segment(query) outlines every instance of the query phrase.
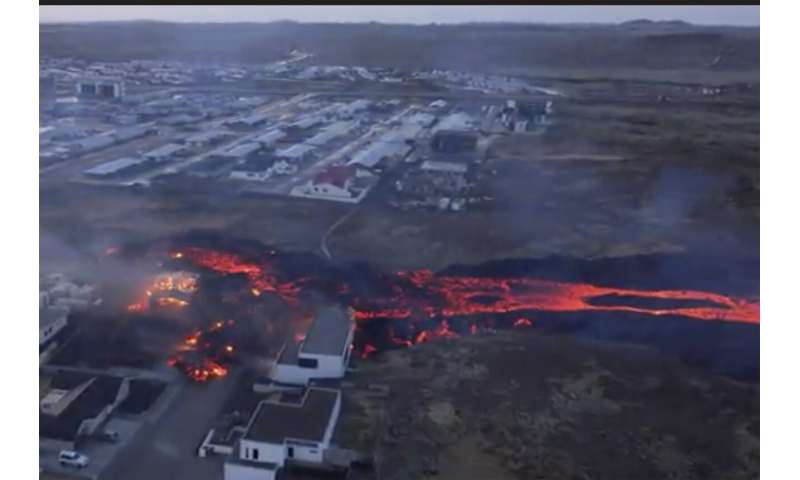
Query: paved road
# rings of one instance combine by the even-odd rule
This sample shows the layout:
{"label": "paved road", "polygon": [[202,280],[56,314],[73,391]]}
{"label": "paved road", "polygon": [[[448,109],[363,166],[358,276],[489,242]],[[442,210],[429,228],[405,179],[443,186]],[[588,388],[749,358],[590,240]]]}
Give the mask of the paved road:
{"label": "paved road", "polygon": [[185,384],[163,414],[148,421],[130,445],[104,474],[103,479],[114,480],[217,480],[222,478],[222,458],[213,458],[201,459],[196,456],[197,448],[220,411],[237,380],[235,369],[228,377],[203,384]]}

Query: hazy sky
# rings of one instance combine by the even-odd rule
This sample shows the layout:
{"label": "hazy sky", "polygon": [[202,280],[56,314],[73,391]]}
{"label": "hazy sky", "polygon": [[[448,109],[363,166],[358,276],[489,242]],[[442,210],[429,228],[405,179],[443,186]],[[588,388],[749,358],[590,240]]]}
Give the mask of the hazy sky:
{"label": "hazy sky", "polygon": [[330,6],[163,6],[40,6],[40,22],[67,22],[147,19],[171,21],[202,22],[248,21],[263,22],[285,19],[308,22],[355,22],[376,21],[388,23],[443,23],[503,21],[555,23],[572,22],[587,22],[610,23],[642,18],[657,20],[681,20],[702,24],[759,25],[759,6],[753,6],[490,6]]}

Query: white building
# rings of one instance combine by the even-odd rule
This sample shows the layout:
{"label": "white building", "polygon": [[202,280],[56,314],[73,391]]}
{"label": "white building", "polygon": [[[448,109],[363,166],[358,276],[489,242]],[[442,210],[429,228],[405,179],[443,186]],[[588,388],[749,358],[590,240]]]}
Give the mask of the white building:
{"label": "white building", "polygon": [[227,138],[229,134],[227,132],[219,130],[212,130],[203,132],[190,136],[185,139],[185,143],[192,148],[200,148],[219,143]]}
{"label": "white building", "polygon": [[170,143],[157,148],[148,152],[143,155],[146,159],[156,162],[165,162],[171,160],[175,157],[181,155],[186,151],[186,147],[180,144]]}
{"label": "white building", "polygon": [[286,133],[279,129],[273,129],[255,138],[254,141],[260,144],[265,147],[269,147],[273,145],[277,142],[286,137]]}
{"label": "white building", "polygon": [[361,201],[376,182],[377,178],[369,173],[363,176],[358,175],[359,170],[353,165],[332,165],[304,184],[293,187],[291,191],[292,196],[344,202],[349,203],[357,203]]}
{"label": "white building", "polygon": [[315,148],[313,145],[301,144],[295,144],[291,146],[277,151],[274,153],[277,158],[285,159],[289,161],[294,161],[305,160],[311,157],[312,153]]}
{"label": "white building", "polygon": [[67,319],[69,310],[64,308],[40,308],[39,312],[39,344],[40,348],[49,342],[60,331],[67,326]]}
{"label": "white building", "polygon": [[318,311],[304,339],[299,343],[291,339],[287,340],[270,375],[271,379],[276,383],[300,386],[305,386],[313,379],[343,378],[349,362],[355,326],[350,312],[339,308],[329,307]]}
{"label": "white building", "polygon": [[297,395],[284,393],[279,400],[262,401],[249,421],[246,431],[224,466],[224,480],[274,480],[278,474],[279,470],[289,463],[310,467],[325,467],[324,453],[329,447],[339,416],[341,405],[341,394],[339,390],[313,387],[306,390],[300,398],[290,398]]}

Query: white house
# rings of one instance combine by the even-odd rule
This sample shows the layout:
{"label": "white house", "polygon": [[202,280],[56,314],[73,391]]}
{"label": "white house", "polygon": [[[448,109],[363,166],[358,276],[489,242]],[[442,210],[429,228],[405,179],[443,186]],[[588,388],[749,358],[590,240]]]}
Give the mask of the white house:
{"label": "white house", "polygon": [[40,349],[60,331],[67,326],[68,309],[62,308],[40,308],[39,319],[39,341]]}
{"label": "white house", "polygon": [[174,157],[182,155],[186,150],[185,146],[178,144],[173,143],[164,145],[146,153],[142,156],[147,159],[156,162],[165,162],[173,159]]}
{"label": "white house", "polygon": [[312,151],[316,148],[312,145],[304,144],[295,144],[286,148],[280,149],[275,152],[275,156],[278,158],[284,159],[288,161],[300,161],[309,159],[312,155]]}
{"label": "white house", "polygon": [[332,165],[304,184],[293,187],[291,191],[292,196],[353,203],[358,203],[363,199],[375,182],[373,177],[359,177],[357,167],[349,165]]}
{"label": "white house", "polygon": [[341,405],[341,392],[334,389],[311,387],[301,396],[284,393],[279,400],[263,400],[256,409],[248,424],[244,434],[224,466],[224,480],[274,480],[278,474],[279,470],[289,463],[310,467],[325,467],[324,451],[328,448],[339,417]]}
{"label": "white house", "polygon": [[342,378],[345,374],[349,362],[355,326],[350,312],[339,308],[329,307],[318,311],[304,339],[299,343],[290,338],[284,345],[269,377],[276,383],[303,386],[307,385],[311,379]]}

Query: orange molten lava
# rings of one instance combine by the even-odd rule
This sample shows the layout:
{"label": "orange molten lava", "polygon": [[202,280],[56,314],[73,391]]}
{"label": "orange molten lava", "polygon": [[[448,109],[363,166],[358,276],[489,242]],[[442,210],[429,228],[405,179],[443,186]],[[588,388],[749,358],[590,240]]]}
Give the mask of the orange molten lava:
{"label": "orange molten lava", "polygon": [[[293,282],[282,282],[271,272],[267,268],[256,263],[251,262],[236,254],[197,247],[190,247],[178,253],[196,265],[222,274],[242,274],[246,276],[250,284],[253,295],[258,296],[263,292],[271,292],[278,295],[289,303],[296,303],[296,298],[299,291],[299,286]],[[172,254],[172,258],[181,258],[174,256],[178,254]]]}
{"label": "orange molten lava", "polygon": [[[532,310],[540,310],[556,312],[583,311],[616,311],[655,315],[678,315],[704,320],[721,320],[759,324],[759,303],[707,292],[687,290],[641,290],[594,286],[589,284],[569,283],[527,278],[500,278],[437,276],[426,270],[397,273],[398,277],[410,284],[411,288],[397,290],[397,294],[377,308],[356,307],[356,318],[362,320],[379,317],[388,318],[406,318],[418,313],[430,317],[447,317]],[[641,298],[698,301],[709,302],[715,304],[707,306],[653,309],[626,305],[600,305],[588,303],[594,298],[608,295],[632,296]],[[423,296],[412,295],[414,289],[430,293]]]}

